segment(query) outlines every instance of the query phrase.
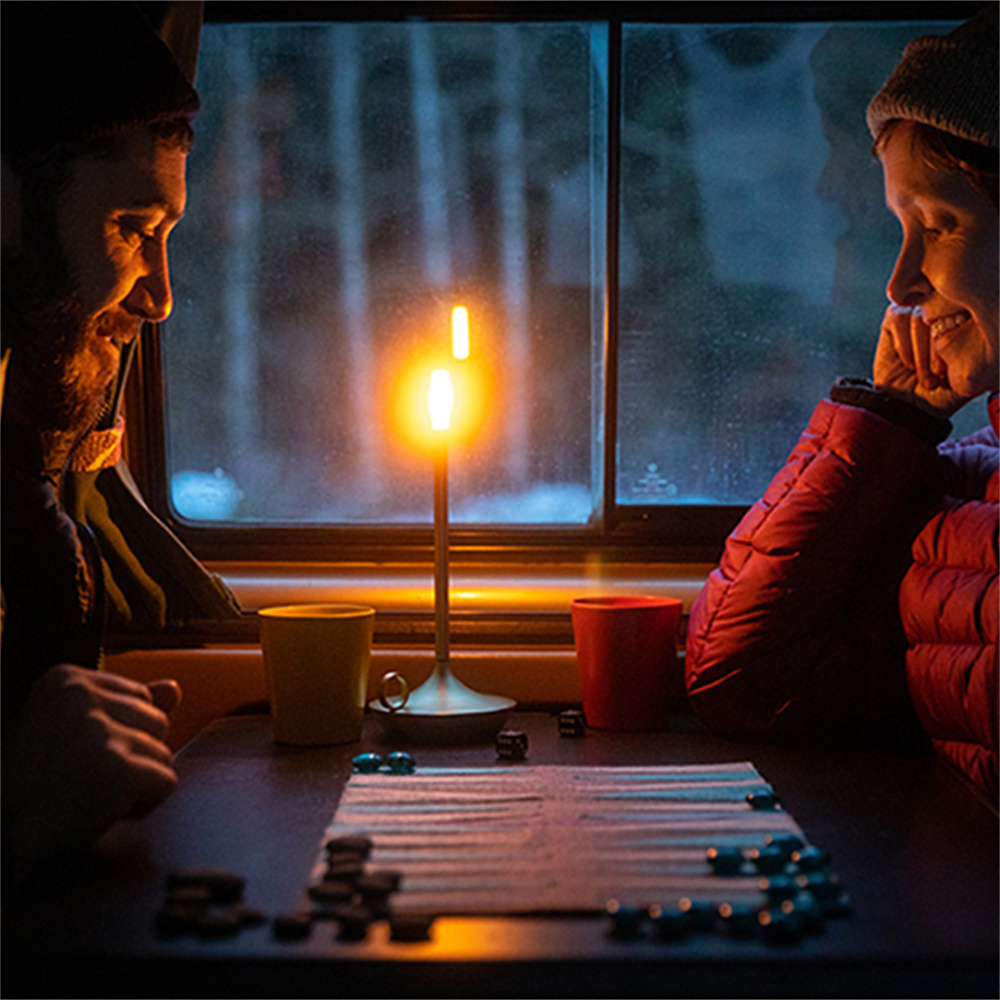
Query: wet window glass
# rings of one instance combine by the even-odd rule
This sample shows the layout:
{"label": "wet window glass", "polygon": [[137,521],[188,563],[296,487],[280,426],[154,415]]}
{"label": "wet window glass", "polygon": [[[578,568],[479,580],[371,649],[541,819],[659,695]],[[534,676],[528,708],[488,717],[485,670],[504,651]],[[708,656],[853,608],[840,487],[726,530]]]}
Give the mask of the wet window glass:
{"label": "wet window glass", "polygon": [[[182,519],[241,523],[422,524],[432,520],[432,465],[422,431],[429,370],[446,363],[456,379],[455,421],[449,440],[452,520],[460,524],[594,524],[604,505],[746,504],[758,497],[837,374],[868,375],[899,233],[882,200],[880,169],[871,157],[863,109],[911,37],[948,27],[915,24],[625,25],[622,32],[620,148],[608,148],[609,30],[603,23],[206,24],[196,80],[204,103],[189,166],[189,208],[171,243],[176,310],[162,330],[170,500]],[[608,161],[620,164],[619,228],[608,248]],[[467,310],[470,352],[466,361],[451,356],[452,310]],[[606,316],[617,316],[617,328],[606,338]],[[604,477],[605,454],[615,463],[615,475]]]}

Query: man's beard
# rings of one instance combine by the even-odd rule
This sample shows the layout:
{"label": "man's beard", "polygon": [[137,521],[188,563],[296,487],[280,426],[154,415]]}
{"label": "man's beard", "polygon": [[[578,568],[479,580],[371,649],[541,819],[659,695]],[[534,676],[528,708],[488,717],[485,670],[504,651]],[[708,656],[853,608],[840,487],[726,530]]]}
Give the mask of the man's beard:
{"label": "man's beard", "polygon": [[117,374],[118,359],[107,338],[126,340],[136,333],[136,319],[126,313],[114,311],[93,316],[88,315],[67,273],[62,253],[53,240],[36,235],[32,246],[13,259],[3,260],[4,320],[4,348],[11,348],[4,402],[19,419],[39,431],[53,431],[80,437],[95,424],[106,404],[108,389]]}

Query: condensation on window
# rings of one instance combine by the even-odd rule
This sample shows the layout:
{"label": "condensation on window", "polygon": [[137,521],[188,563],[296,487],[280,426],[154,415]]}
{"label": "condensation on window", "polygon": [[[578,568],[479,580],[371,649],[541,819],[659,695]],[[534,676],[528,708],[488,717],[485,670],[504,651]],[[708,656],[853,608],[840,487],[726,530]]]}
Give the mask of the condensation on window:
{"label": "condensation on window", "polygon": [[812,411],[838,375],[868,376],[886,300],[885,287],[899,243],[898,225],[884,206],[881,171],[873,156],[864,110],[914,36],[948,30],[939,24],[633,25],[625,29],[621,244],[629,256],[620,298],[618,502],[629,504],[747,504],[759,497],[796,442]]}
{"label": "condensation on window", "polygon": [[[456,403],[467,419],[448,441],[452,519],[459,523],[583,525],[600,510],[603,482],[608,32],[601,24],[406,23],[206,25],[197,80],[203,104],[189,166],[189,209],[171,244],[176,310],[163,330],[171,500],[182,518],[247,523],[401,524],[430,522],[433,462],[416,437],[421,372],[447,353],[450,309],[460,303],[470,311],[471,354]],[[746,504],[760,495],[837,374],[868,375],[899,231],[883,202],[880,170],[872,155],[863,111],[911,37],[948,29],[940,24],[626,25],[623,31],[620,226],[618,237],[617,426],[615,502],[625,504]]]}
{"label": "condensation on window", "polygon": [[459,366],[467,376],[464,431],[456,426],[449,441],[452,518],[458,522],[585,523],[598,504],[601,473],[593,446],[601,421],[605,243],[607,28],[580,24],[409,24],[206,25],[197,81],[203,102],[189,168],[189,210],[172,246],[176,309],[164,332],[172,504],[182,517],[246,522],[417,523],[431,519],[433,462],[409,432],[421,419],[417,382],[447,347],[451,309],[461,303],[470,313],[471,357]]}

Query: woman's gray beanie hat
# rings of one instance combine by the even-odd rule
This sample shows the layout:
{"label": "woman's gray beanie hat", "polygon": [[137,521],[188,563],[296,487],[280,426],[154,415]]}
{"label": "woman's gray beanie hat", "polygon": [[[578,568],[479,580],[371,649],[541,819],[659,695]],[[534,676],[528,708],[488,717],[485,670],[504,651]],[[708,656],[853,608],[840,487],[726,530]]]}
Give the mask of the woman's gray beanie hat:
{"label": "woman's gray beanie hat", "polygon": [[890,120],[902,119],[920,122],[959,137],[994,149],[998,148],[998,92],[1000,85],[998,66],[998,43],[1000,39],[999,5],[995,2],[949,34],[920,37],[909,43],[899,64],[867,109],[867,124],[875,140]]}

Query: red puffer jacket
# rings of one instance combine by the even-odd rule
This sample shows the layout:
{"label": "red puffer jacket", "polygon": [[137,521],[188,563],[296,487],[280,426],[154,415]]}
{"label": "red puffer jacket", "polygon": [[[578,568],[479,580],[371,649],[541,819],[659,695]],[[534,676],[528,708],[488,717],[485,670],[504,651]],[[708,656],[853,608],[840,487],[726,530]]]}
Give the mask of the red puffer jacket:
{"label": "red puffer jacket", "polygon": [[966,439],[935,448],[903,427],[857,406],[821,401],[787,463],[728,539],[724,554],[692,609],[687,641],[686,680],[692,706],[711,729],[740,738],[901,746],[923,729],[943,759],[966,774],[993,799],[997,798],[998,499],[998,398],[990,399],[991,426]]}

